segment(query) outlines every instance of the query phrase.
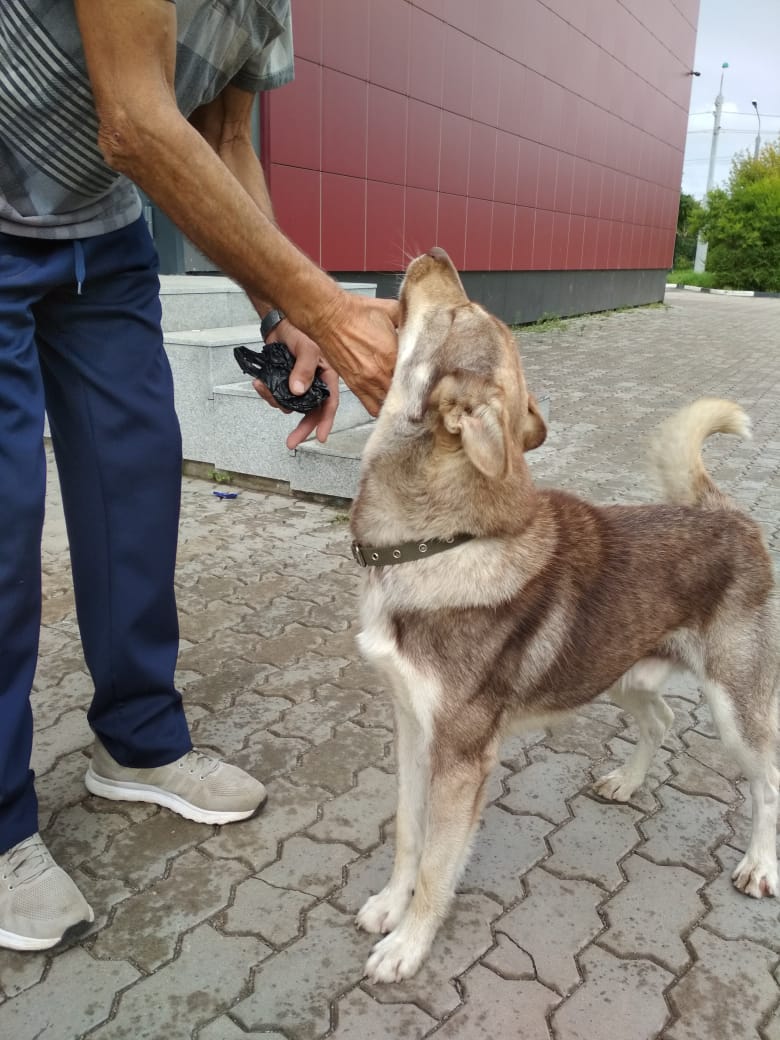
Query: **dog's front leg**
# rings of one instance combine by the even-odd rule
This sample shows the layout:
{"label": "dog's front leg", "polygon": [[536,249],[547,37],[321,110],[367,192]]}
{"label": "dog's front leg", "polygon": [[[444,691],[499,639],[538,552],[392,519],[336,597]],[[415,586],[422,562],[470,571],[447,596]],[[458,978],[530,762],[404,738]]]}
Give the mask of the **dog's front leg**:
{"label": "dog's front leg", "polygon": [[495,759],[489,763],[458,763],[432,775],[428,820],[422,856],[411,903],[399,926],[376,945],[366,965],[366,974],[373,982],[395,982],[413,976],[421,965],[446,914],[453,897],[458,877],[467,857],[470,843],[483,805],[486,780]]}
{"label": "dog's front leg", "polygon": [[421,855],[425,829],[430,771],[428,742],[416,717],[405,705],[396,700],[395,708],[398,785],[398,804],[396,818],[396,844],[394,868],[390,881],[379,893],[368,899],[357,915],[358,926],[371,933],[388,933],[400,923],[412,897]]}

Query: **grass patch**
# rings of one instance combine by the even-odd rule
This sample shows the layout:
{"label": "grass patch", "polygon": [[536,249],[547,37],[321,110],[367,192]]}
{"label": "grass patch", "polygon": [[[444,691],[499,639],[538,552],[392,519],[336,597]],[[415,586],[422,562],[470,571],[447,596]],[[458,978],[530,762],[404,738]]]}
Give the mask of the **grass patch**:
{"label": "grass patch", "polygon": [[702,272],[696,272],[691,269],[675,269],[670,271],[667,277],[667,284],[673,284],[692,285],[707,288],[718,288],[715,277],[712,273],[706,271]]}

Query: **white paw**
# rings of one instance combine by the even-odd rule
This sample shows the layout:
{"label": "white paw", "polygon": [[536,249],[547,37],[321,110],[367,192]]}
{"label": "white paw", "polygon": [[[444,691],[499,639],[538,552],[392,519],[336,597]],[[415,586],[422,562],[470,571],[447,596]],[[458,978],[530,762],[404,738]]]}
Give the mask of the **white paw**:
{"label": "white paw", "polygon": [[369,980],[376,983],[398,982],[411,977],[418,971],[430,947],[430,942],[402,927],[388,935],[376,944],[366,964],[365,973]]}
{"label": "white paw", "polygon": [[754,898],[761,898],[765,896],[775,896],[778,891],[778,870],[777,863],[774,857],[761,858],[746,854],[737,866],[732,875],[732,881],[737,889]]}
{"label": "white paw", "polygon": [[634,792],[641,783],[641,778],[639,781],[623,767],[614,770],[597,780],[593,785],[594,792],[602,798],[618,802],[625,802],[629,801]]}
{"label": "white paw", "polygon": [[412,891],[396,889],[389,885],[377,894],[369,898],[357,914],[356,925],[369,933],[384,934],[390,932],[397,927],[404,915],[412,897]]}

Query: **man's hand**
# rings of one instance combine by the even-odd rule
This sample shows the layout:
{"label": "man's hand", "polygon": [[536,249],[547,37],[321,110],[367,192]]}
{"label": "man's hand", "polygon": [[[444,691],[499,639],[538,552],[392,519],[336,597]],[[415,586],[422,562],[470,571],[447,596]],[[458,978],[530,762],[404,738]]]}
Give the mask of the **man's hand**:
{"label": "man's hand", "polygon": [[397,300],[377,299],[342,293],[337,305],[315,332],[323,353],[371,415],[376,416],[387,393],[394,369],[397,352],[397,338],[396,329],[399,319],[399,304]]}
{"label": "man's hand", "polygon": [[[317,345],[285,318],[268,335],[266,342],[284,342],[296,360],[288,381],[291,391],[297,395],[303,394],[311,385],[317,368],[321,368],[321,377],[330,390],[330,395],[320,407],[304,416],[298,425],[286,438],[287,449],[293,450],[315,430],[317,439],[323,443],[331,431],[339,402],[339,388],[338,375],[323,357]],[[274,407],[281,407],[261,380],[255,379],[252,384],[262,398]]]}

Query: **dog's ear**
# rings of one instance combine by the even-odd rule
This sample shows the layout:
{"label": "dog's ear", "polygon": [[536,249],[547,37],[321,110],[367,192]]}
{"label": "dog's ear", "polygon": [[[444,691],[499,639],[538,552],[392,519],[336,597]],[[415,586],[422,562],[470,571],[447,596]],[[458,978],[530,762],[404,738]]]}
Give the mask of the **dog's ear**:
{"label": "dog's ear", "polygon": [[444,427],[448,433],[459,436],[463,448],[471,463],[484,475],[491,478],[503,478],[510,472],[511,466],[508,419],[501,392],[494,384],[473,373],[446,374],[431,394],[431,402],[438,410]]}
{"label": "dog's ear", "polygon": [[545,441],[547,434],[547,428],[536,399],[533,394],[528,393],[528,412],[523,425],[523,450],[527,452],[541,446]]}

